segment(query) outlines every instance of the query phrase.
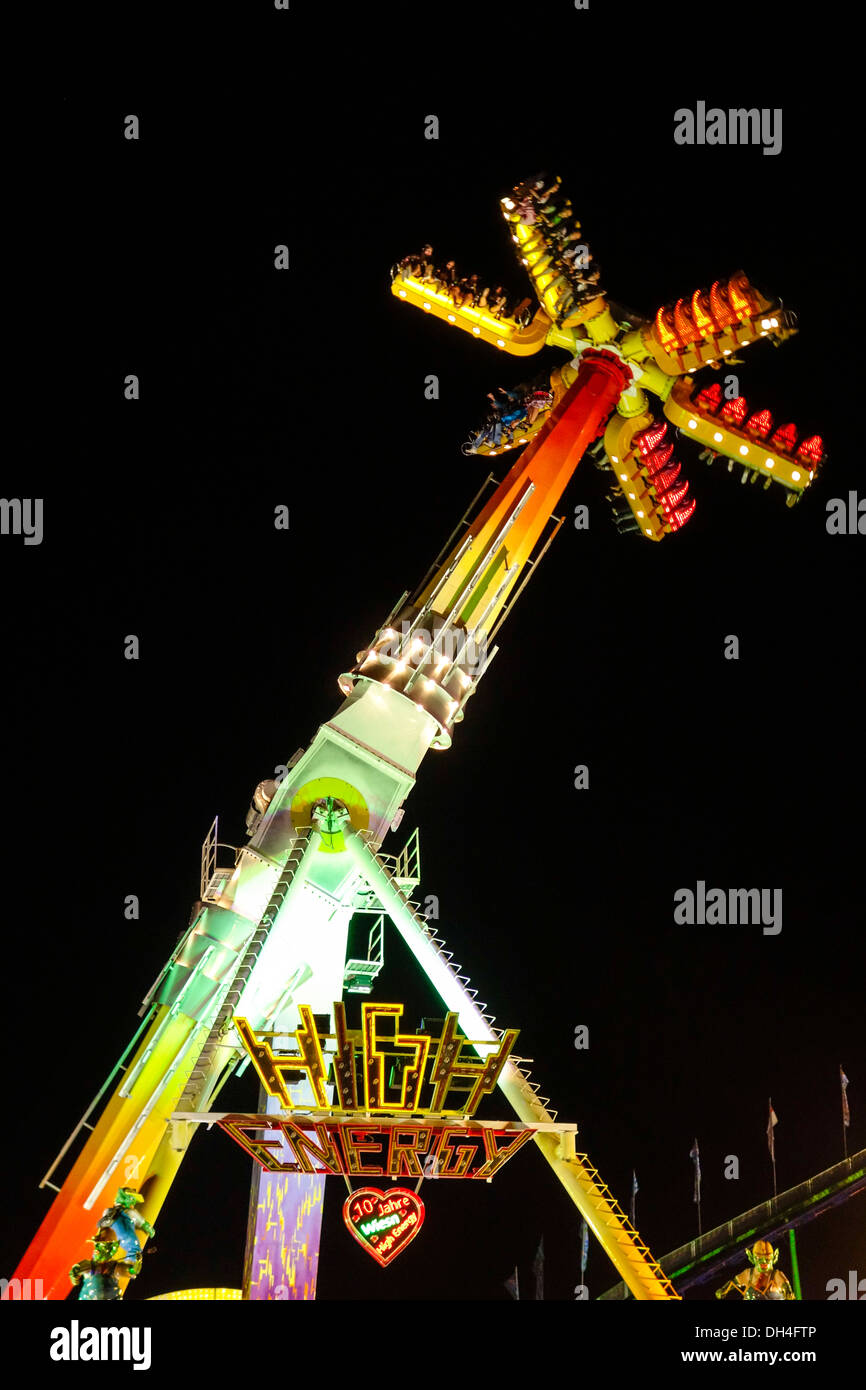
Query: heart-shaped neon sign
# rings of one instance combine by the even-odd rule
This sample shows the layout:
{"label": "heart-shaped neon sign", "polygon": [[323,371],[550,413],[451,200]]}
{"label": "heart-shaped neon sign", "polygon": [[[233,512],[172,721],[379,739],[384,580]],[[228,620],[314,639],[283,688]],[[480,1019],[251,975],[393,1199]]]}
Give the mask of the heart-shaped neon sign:
{"label": "heart-shaped neon sign", "polygon": [[394,1187],[388,1193],[372,1188],[357,1189],[344,1203],[343,1215],[346,1226],[359,1243],[384,1267],[405,1250],[421,1229],[425,1215],[424,1202],[411,1190]]}

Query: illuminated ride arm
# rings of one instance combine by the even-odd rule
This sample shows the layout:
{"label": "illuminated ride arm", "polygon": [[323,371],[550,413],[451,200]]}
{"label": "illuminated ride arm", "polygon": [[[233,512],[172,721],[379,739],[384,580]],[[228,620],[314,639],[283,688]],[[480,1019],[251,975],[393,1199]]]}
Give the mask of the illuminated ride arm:
{"label": "illuminated ride arm", "polygon": [[541,264],[569,217],[558,192],[542,189],[526,195],[535,223],[514,223],[513,236],[543,304],[528,328],[496,318],[495,313],[395,276],[394,294],[509,352],[537,352],[546,342],[567,349],[571,359],[551,375],[553,403],[524,433],[526,446],[477,514],[466,518],[412,596],[406,593],[339,683],[345,702],[292,761],[252,818],[249,843],[235,850],[234,867],[221,873],[212,859],[204,860],[200,908],[142,1005],[143,1023],[80,1127],[88,1136],[15,1274],[42,1280],[46,1298],[62,1298],[69,1265],[86,1239],[112,1180],[146,1188],[143,1215],[154,1222],[187,1150],[194,1125],[173,1121],[174,1112],[204,1111],[243,1057],[231,1020],[239,1012],[256,1028],[289,1026],[300,1003],[328,1013],[341,992],[357,874],[339,831],[321,833],[316,810],[331,797],[345,807],[351,831],[376,852],[396,821],[429,748],[446,748],[497,648],[490,645],[563,521],[554,512],[580,460],[591,445],[604,448],[621,497],[652,540],[671,533],[691,514],[674,479],[645,392],[668,401],[677,378],[730,338],[740,347],[762,306],[738,283],[710,294],[710,325],[683,347],[684,309],[671,311],[676,342],[663,312],[654,325],[633,326],[590,284],[569,303],[556,279],[564,272]]}
{"label": "illuminated ride arm", "polygon": [[[656,396],[666,417],[684,435],[705,446],[701,458],[723,457],[742,466],[742,481],[776,483],[785,489],[788,506],[796,503],[826,457],[820,436],[803,437],[790,423],[773,431],[769,410],[749,411],[743,396],[722,402],[719,382],[702,391],[694,382],[694,374],[705,367],[715,371],[741,361],[737,354],[750,344],[766,339],[778,345],[797,332],[794,316],[751,284],[742,271],[659,309],[651,321],[614,305],[598,284],[598,270],[589,268],[593,259],[557,179],[547,186],[544,178],[525,181],[500,202],[519,260],[530,278],[539,306],[535,322],[549,325],[545,338],[536,333],[536,352],[546,343],[568,350],[572,361],[551,374],[550,384],[558,400],[572,380],[584,350],[602,348],[619,359],[630,374],[605,432],[597,464],[612,473],[609,497],[619,530],[627,529],[656,541],[684,526],[694,511],[695,501],[686,498],[688,485],[663,438],[667,426],[658,423],[647,396]],[[395,280],[394,294],[509,352],[517,350],[508,334],[493,338],[477,332],[476,312],[455,308],[446,295],[438,306],[435,296],[423,299]],[[515,421],[514,437],[482,430],[464,451],[492,456],[529,443],[541,425]],[[652,450],[640,447],[649,436],[656,441]]]}
{"label": "illuminated ride arm", "polygon": [[174,1111],[205,1110],[243,1055],[230,1023],[234,1013],[244,1013],[254,1027],[278,1027],[298,1000],[326,1012],[341,992],[355,873],[341,851],[340,835],[320,837],[314,826],[314,809],[328,795],[347,806],[353,831],[363,831],[377,848],[414,784],[418,767],[431,747],[445,749],[495,651],[488,644],[549,540],[544,534],[575,467],[614,405],[627,375],[618,362],[600,354],[586,358],[536,438],[408,603],[402,603],[339,683],[347,699],[281,780],[230,875],[202,893],[203,906],[146,1001],[153,1015],[19,1267],[22,1276],[42,1277],[46,1297],[61,1297],[67,1271],[102,1208],[96,1205],[112,1177],[146,1188],[145,1218],[154,1222],[188,1148],[195,1126],[171,1121]]}

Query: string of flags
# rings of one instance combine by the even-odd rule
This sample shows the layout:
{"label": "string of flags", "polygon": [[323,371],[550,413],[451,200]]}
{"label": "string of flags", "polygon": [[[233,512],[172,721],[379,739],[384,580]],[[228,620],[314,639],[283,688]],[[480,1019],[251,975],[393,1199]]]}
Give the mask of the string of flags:
{"label": "string of flags", "polygon": [[[700,1215],[702,1174],[698,1139],[695,1137],[689,1156],[693,1163],[694,1184],[693,1189],[693,1202],[699,1207],[699,1226]],[[533,1262],[532,1268],[536,1300],[543,1299],[544,1252],[542,1235]],[[774,1172],[774,1193],[775,1189],[775,1129],[779,1122],[772,1101],[769,1097],[766,1133],[767,1145]],[[584,1285],[589,1251],[589,1231],[586,1221],[582,1219],[580,1231],[580,1280]],[[847,1094],[849,1080],[841,1064],[839,1070],[843,1129],[850,1128],[850,1110]],[[640,1189],[636,1173],[633,1168],[631,1184],[630,1217],[632,1226],[636,1226],[636,1198]],[[517,1266],[512,1275],[503,1283],[511,1298],[520,1299]],[[429,1173],[425,1170],[425,1176],[434,1177],[439,1175],[435,1170]]]}

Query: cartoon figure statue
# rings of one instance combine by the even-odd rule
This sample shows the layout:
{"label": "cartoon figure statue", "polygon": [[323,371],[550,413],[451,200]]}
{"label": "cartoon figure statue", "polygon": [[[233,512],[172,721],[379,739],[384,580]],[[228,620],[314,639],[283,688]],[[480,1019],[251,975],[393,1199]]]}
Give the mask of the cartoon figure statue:
{"label": "cartoon figure statue", "polygon": [[118,1301],[121,1296],[119,1275],[126,1274],[135,1279],[140,1270],[142,1260],[127,1260],[120,1258],[124,1253],[112,1227],[100,1226],[96,1237],[91,1239],[94,1247],[92,1259],[79,1261],[68,1271],[73,1286],[80,1286],[79,1301]]}
{"label": "cartoon figure statue", "polygon": [[752,1268],[741,1272],[716,1292],[716,1298],[723,1298],[735,1289],[745,1300],[795,1300],[795,1294],[785,1274],[776,1268],[780,1252],[764,1239],[757,1241],[751,1249],[747,1249],[746,1254]]}
{"label": "cartoon figure statue", "polygon": [[155,1231],[151,1224],[134,1210],[135,1206],[144,1202],[143,1196],[128,1187],[121,1187],[116,1194],[115,1204],[104,1211],[99,1221],[99,1227],[114,1227],[114,1237],[118,1242],[126,1258],[134,1260],[140,1259],[142,1252],[137,1232],[143,1229],[148,1237],[154,1237]]}

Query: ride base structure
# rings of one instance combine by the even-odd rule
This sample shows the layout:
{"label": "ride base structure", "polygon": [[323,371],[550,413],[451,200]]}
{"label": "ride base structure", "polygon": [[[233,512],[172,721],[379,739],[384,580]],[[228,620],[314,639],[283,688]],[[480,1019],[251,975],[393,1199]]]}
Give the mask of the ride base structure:
{"label": "ride base structure", "polygon": [[[567,1192],[634,1298],[663,1301],[680,1297],[586,1155],[576,1150],[574,1126],[563,1124],[468,979],[411,897],[420,880],[417,831],[398,854],[383,852],[428,751],[447,749],[498,649],[495,638],[563,521],[554,512],[582,456],[594,445],[597,465],[611,471],[611,499],[624,526],[658,542],[679,530],[693,513],[664,437],[670,424],[703,445],[705,455],[741,462],[747,477],[783,486],[789,502],[798,500],[824,457],[820,438],[798,440],[793,425],[773,432],[768,410],[749,415],[742,397],[723,403],[721,386],[695,387],[694,374],[737,359],[732,354],[763,337],[780,343],[794,331],[792,316],[738,274],[642,322],[623,315],[589,275],[577,276],[563,251],[573,213],[557,182],[551,191],[534,179],[502,200],[503,214],[539,303],[531,323],[494,315],[473,291],[461,292],[410,257],[393,274],[393,295],[507,353],[526,356],[552,344],[569,355],[552,373],[542,403],[471,449],[492,456],[513,450],[516,459],[500,483],[489,479],[415,591],[406,591],[339,681],[344,703],[278,775],[257,785],[247,819],[247,844],[224,846],[215,820],[203,847],[201,889],[190,924],[141,1004],[139,1029],[43,1181],[56,1196],[15,1272],[18,1280],[41,1280],[44,1298],[66,1298],[70,1268],[86,1253],[99,1216],[121,1183],[143,1194],[142,1217],[154,1226],[200,1122],[231,1118],[212,1107],[226,1081],[255,1061],[254,1047],[293,1048],[286,1091],[268,1095],[254,1133],[276,1135],[292,1106],[324,1126],[342,1114],[348,994],[369,995],[381,966],[385,922],[396,929],[436,992],[450,1020],[451,1060],[470,1069],[497,1057],[495,1085]],[[327,1162],[266,1168],[259,1153],[255,1165],[243,1296],[253,1299],[314,1298]],[[349,925],[359,912],[371,919],[367,959],[346,959]],[[420,1119],[390,1098],[381,1114],[406,1122]],[[79,1144],[77,1155],[62,1183],[54,1175]],[[442,1037],[421,1070],[441,1058]],[[659,400],[666,423],[651,411],[649,397]]]}

